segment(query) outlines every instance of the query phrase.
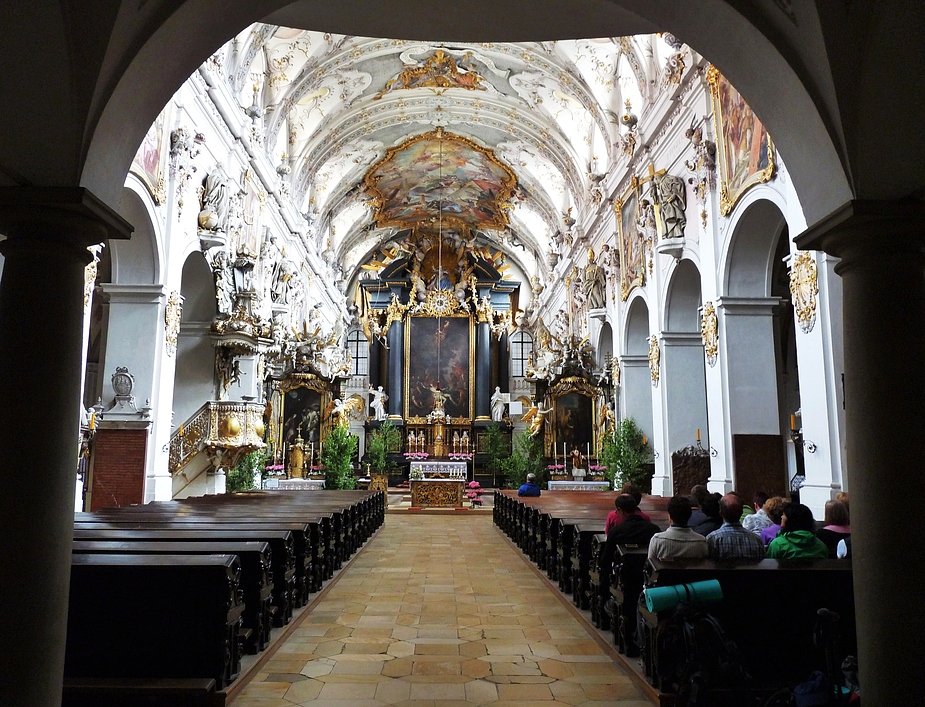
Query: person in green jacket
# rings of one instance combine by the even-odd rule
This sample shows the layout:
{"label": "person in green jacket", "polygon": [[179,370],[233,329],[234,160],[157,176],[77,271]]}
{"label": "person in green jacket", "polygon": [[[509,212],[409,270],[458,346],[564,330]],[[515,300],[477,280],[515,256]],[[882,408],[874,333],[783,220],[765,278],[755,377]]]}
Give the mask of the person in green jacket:
{"label": "person in green jacket", "polygon": [[782,525],[779,534],[768,546],[766,557],[776,559],[824,559],[828,557],[828,550],[824,542],[817,538],[814,531],[814,519],[811,510],[803,504],[789,503],[785,506],[782,516]]}

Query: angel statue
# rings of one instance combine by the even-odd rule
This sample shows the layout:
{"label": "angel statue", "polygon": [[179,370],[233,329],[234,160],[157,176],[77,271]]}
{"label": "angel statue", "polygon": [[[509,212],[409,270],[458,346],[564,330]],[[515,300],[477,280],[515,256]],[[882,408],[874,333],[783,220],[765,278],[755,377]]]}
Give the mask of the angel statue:
{"label": "angel statue", "polygon": [[530,436],[536,437],[542,429],[545,417],[549,413],[553,411],[552,407],[545,409],[534,403],[529,410],[524,415],[521,419],[529,424],[527,430]]}
{"label": "angel statue", "polygon": [[339,426],[343,426],[348,425],[350,416],[360,414],[365,411],[365,402],[358,394],[354,394],[347,398],[340,397],[333,400],[328,406],[325,412],[326,416],[332,417],[335,424]]}

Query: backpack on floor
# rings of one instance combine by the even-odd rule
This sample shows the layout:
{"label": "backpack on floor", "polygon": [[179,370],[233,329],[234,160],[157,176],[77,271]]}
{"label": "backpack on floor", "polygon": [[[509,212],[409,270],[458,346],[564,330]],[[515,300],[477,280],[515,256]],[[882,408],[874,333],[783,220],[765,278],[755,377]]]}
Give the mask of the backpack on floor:
{"label": "backpack on floor", "polygon": [[706,692],[711,688],[726,688],[739,686],[751,678],[742,664],[736,645],[725,634],[718,620],[713,616],[694,605],[681,604],[669,620],[660,624],[654,638],[654,660],[659,681],[663,690],[677,692],[681,698],[679,704],[689,707],[705,707],[708,703]]}

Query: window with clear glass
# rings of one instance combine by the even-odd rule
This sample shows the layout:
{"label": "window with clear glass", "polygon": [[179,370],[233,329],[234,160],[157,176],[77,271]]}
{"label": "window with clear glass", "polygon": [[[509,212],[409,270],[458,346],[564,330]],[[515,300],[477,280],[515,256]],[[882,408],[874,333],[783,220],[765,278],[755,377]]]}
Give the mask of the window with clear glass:
{"label": "window with clear glass", "polygon": [[511,375],[515,377],[524,377],[526,365],[532,355],[533,347],[533,340],[531,335],[522,331],[517,331],[512,336],[510,340],[511,364]]}
{"label": "window with clear glass", "polygon": [[352,375],[367,376],[369,371],[369,347],[368,342],[362,332],[358,330],[354,330],[348,334],[347,341],[348,352],[352,360]]}

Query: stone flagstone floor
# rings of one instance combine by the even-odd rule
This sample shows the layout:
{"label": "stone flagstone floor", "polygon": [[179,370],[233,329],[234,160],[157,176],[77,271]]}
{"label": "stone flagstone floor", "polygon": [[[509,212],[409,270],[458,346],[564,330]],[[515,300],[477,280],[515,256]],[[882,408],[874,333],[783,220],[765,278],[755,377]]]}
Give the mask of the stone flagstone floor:
{"label": "stone flagstone floor", "polygon": [[582,623],[484,514],[460,516],[389,514],[383,527],[337,578],[310,613],[303,615],[289,636],[231,703],[235,707],[347,706],[412,705],[419,707],[451,707],[455,705],[562,705],[648,707],[652,705]]}

